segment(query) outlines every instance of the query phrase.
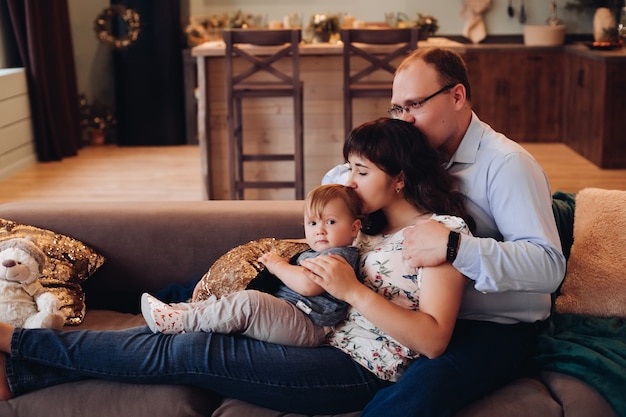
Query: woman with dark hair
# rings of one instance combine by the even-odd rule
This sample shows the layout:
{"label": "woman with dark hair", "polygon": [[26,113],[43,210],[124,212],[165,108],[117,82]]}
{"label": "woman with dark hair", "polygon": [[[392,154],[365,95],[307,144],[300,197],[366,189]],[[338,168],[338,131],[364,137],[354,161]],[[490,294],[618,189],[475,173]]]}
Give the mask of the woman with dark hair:
{"label": "woman with dark hair", "polygon": [[336,326],[325,347],[307,348],[277,345],[241,336],[199,332],[176,334],[152,333],[147,327],[118,331],[89,331],[57,332],[47,329],[18,329],[0,323],[0,360],[0,395],[5,399],[59,383],[94,378],[133,383],[194,385],[226,396],[285,411],[310,414],[333,414],[361,409],[379,389],[389,386],[399,378],[410,362],[437,357],[445,351],[451,337],[466,286],[466,278],[449,264],[413,269],[402,257],[403,232],[421,218],[437,220],[456,233],[468,233],[462,197],[451,179],[441,167],[437,152],[432,149],[420,131],[409,123],[385,118],[364,124],[352,131],[345,143],[344,153],[350,168],[348,184],[362,199],[364,213],[381,213],[383,220],[368,234],[360,233],[355,242],[361,253],[359,278],[344,258],[330,254],[302,261],[309,278],[337,298],[351,304],[348,319]]}

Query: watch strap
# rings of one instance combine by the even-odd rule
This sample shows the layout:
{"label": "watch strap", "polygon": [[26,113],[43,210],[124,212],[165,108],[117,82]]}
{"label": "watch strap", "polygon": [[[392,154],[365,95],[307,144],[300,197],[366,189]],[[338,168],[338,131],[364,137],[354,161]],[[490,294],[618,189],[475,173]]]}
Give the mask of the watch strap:
{"label": "watch strap", "polygon": [[459,246],[460,236],[459,232],[450,231],[448,239],[446,257],[446,261],[450,263],[454,262],[457,256]]}

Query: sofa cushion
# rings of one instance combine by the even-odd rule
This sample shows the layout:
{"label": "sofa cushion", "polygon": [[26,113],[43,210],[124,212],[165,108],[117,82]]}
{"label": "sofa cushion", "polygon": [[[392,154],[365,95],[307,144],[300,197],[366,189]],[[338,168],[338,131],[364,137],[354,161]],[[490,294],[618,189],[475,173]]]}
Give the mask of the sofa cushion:
{"label": "sofa cushion", "polygon": [[[300,414],[281,412],[261,407],[239,400],[229,398],[224,400],[222,404],[218,407],[212,415],[212,417],[295,417],[326,417],[321,415],[309,416]],[[361,414],[359,411],[350,413],[337,415],[334,417],[357,417]]]}
{"label": "sofa cushion", "polygon": [[[561,406],[554,400],[545,386],[538,379],[525,377],[518,379],[488,395],[474,402],[455,414],[455,417],[527,417],[531,416],[554,417],[562,417]],[[243,401],[232,399],[226,399],[213,413],[212,417],[324,417],[322,416],[306,416],[301,414],[287,413],[276,411],[253,405]],[[358,417],[360,412],[334,415],[336,417]]]}
{"label": "sofa cushion", "polygon": [[22,395],[16,398],[0,403],[0,416],[10,416],[47,417],[55,416],[124,417],[208,417],[220,401],[216,395],[196,388],[185,386],[125,384],[116,382],[95,380],[87,380],[58,385]]}
{"label": "sofa cushion", "polygon": [[529,377],[523,377],[517,379],[493,392],[470,404],[455,414],[455,417],[526,417],[531,416],[554,417],[562,417],[562,411],[560,406],[552,397],[545,386],[539,380]]}
{"label": "sofa cushion", "polygon": [[586,417],[590,416],[617,417],[617,415],[600,394],[590,386],[578,379],[562,373],[545,371],[541,373],[542,379],[552,394],[562,406],[563,410],[563,415],[569,417]]}
{"label": "sofa cushion", "polygon": [[83,322],[76,326],[68,326],[64,327],[64,331],[83,330],[119,330],[141,326],[146,326],[146,322],[141,314],[136,314],[126,313],[109,310],[99,310],[87,309]]}
{"label": "sofa cushion", "polygon": [[567,273],[555,303],[555,312],[560,313],[570,313],[606,317],[626,317],[626,258],[623,251],[626,246],[626,210],[626,191],[606,190],[588,188],[580,191],[577,195],[574,222],[574,241],[567,267]]}
{"label": "sofa cushion", "polygon": [[40,281],[46,290],[54,294],[58,299],[67,324],[72,325],[79,324],[83,319],[85,311],[85,297],[81,284],[91,276],[104,263],[105,258],[79,240],[53,231],[0,218],[0,240],[18,237],[31,237],[46,255],[46,264],[43,269]]}

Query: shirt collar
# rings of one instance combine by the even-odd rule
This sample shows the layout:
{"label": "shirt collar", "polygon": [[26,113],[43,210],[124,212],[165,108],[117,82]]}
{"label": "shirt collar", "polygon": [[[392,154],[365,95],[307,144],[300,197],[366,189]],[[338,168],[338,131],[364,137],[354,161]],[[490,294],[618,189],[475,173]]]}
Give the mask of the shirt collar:
{"label": "shirt collar", "polygon": [[477,154],[483,134],[484,130],[481,122],[475,113],[473,111],[470,124],[456,151],[450,159],[450,161],[446,164],[446,168],[448,168],[455,163],[463,163],[470,164],[475,162]]}

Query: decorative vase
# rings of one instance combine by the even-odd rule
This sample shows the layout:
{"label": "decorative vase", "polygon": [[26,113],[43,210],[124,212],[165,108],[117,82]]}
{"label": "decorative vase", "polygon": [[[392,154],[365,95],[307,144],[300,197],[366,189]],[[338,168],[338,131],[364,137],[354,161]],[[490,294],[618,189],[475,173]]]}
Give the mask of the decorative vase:
{"label": "decorative vase", "polygon": [[616,24],[615,17],[609,8],[604,7],[600,7],[596,9],[594,16],[593,23],[594,41],[604,41],[607,35],[606,31],[612,29],[616,28]]}

